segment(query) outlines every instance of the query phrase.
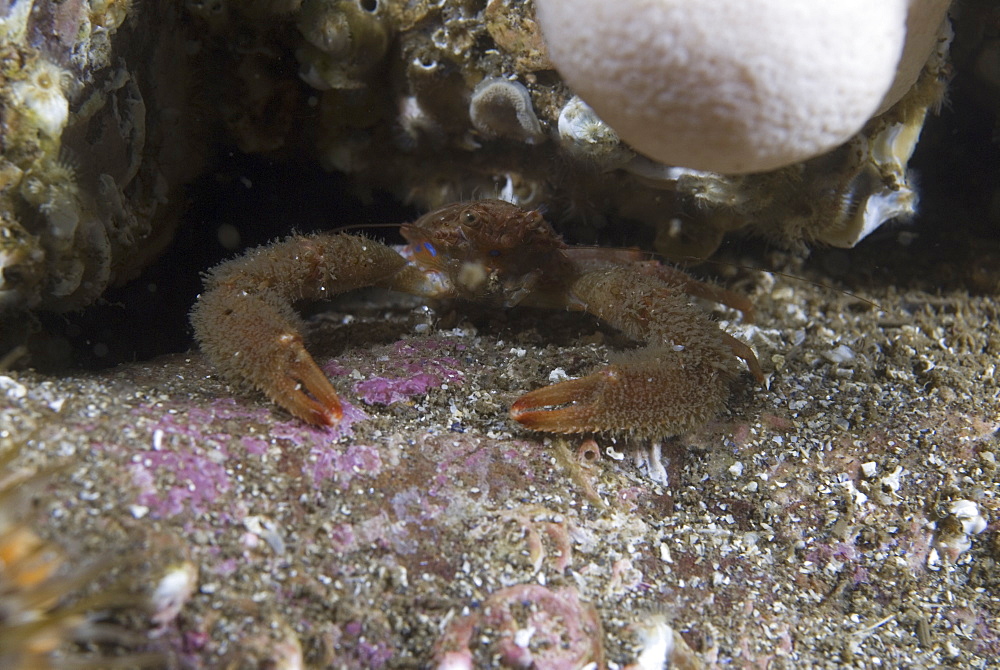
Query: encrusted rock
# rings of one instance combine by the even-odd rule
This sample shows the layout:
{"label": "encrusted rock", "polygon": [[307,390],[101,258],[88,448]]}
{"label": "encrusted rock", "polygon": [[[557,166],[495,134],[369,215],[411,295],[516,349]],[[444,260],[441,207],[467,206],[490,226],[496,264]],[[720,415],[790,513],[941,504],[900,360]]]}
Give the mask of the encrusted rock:
{"label": "encrusted rock", "polygon": [[[122,1],[58,2],[27,0],[4,5],[0,12],[0,50],[3,60],[0,83],[0,307],[5,315],[0,333],[0,348],[9,347],[19,319],[9,317],[11,310],[74,310],[92,303],[112,283],[129,279],[169,241],[175,221],[180,186],[199,171],[201,163],[193,112],[184,32],[175,8]],[[144,39],[156,30],[159,39]]]}

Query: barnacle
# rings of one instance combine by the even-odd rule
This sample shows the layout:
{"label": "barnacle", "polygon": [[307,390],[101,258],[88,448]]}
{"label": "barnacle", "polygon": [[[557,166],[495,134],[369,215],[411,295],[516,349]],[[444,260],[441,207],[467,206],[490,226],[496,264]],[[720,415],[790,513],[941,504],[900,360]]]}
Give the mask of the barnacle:
{"label": "barnacle", "polygon": [[76,184],[76,174],[72,167],[64,162],[56,160],[44,160],[26,173],[21,182],[21,194],[25,201],[36,208],[45,219],[54,245],[61,251],[65,251],[73,242],[81,216],[80,191]]}
{"label": "barnacle", "polygon": [[385,12],[377,0],[305,0],[298,14],[297,24],[307,44],[300,48],[297,55],[303,65],[302,76],[311,85],[319,89],[363,88],[364,84],[359,78],[371,67],[380,62],[389,46],[390,31]]}
{"label": "barnacle", "polygon": [[469,105],[469,115],[474,127],[488,137],[499,137],[517,140],[530,144],[540,143],[544,138],[541,127],[532,105],[531,97],[527,89],[518,82],[500,78],[487,78],[478,84],[472,94]]}

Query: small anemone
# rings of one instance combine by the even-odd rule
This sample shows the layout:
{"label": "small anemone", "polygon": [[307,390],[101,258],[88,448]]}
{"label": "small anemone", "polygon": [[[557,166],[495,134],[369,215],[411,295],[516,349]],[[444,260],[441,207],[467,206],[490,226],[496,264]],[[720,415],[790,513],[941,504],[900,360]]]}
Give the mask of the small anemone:
{"label": "small anemone", "polygon": [[397,123],[394,136],[397,146],[404,150],[412,150],[416,148],[421,138],[426,136],[438,141],[442,138],[443,132],[440,126],[422,106],[416,96],[405,96],[398,101]]}
{"label": "small anemone", "polygon": [[589,159],[603,166],[615,167],[629,160],[633,154],[621,141],[616,132],[599,118],[592,108],[577,96],[573,96],[561,110],[558,120],[558,129],[561,145],[569,154],[582,159]]}
{"label": "small anemone", "polygon": [[66,94],[70,81],[70,74],[53,63],[43,58],[38,58],[25,67],[25,78],[14,83],[11,89],[25,119],[47,136],[53,138],[59,138],[68,120],[69,112],[69,104]]}
{"label": "small anemone", "polygon": [[490,77],[479,83],[474,90],[470,100],[469,113],[473,126],[482,134],[491,137],[514,139],[529,144],[537,144],[545,138],[534,110],[528,90],[518,82],[500,78]]}
{"label": "small anemone", "polygon": [[62,249],[72,244],[81,220],[82,208],[80,203],[75,170],[68,160],[46,160],[41,161],[25,174],[20,186],[20,193],[24,200],[36,208],[45,218],[49,234]]}
{"label": "small anemone", "polygon": [[118,29],[128,16],[133,7],[133,0],[101,0],[103,1],[90,3],[90,13],[89,18],[92,25],[97,26],[111,33]]}

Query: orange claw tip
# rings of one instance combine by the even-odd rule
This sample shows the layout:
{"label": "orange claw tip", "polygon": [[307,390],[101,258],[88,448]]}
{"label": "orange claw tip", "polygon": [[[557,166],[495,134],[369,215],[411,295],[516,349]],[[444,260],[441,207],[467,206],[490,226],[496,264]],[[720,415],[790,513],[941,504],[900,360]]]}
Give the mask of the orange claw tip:
{"label": "orange claw tip", "polygon": [[528,429],[545,432],[564,433],[573,433],[588,432],[594,429],[586,423],[591,413],[586,407],[574,406],[552,410],[532,410],[519,407],[515,404],[510,411],[510,416]]}
{"label": "orange claw tip", "polygon": [[309,424],[331,426],[338,424],[343,416],[343,412],[339,397],[325,374],[301,345],[301,341],[295,340],[290,347],[291,359],[286,365],[283,376],[277,383],[273,396],[274,400],[291,413]]}
{"label": "orange claw tip", "polygon": [[311,425],[324,426],[334,426],[340,423],[343,416],[343,410],[339,399],[335,393],[325,394],[318,401],[300,392],[286,408],[293,414]]}
{"label": "orange claw tip", "polygon": [[539,431],[565,433],[587,432],[593,429],[591,425],[594,412],[591,395],[601,380],[597,374],[566,381],[537,389],[518,398],[511,407],[509,413],[512,418],[528,428]]}
{"label": "orange claw tip", "polygon": [[320,411],[317,423],[329,426],[337,425],[341,420],[343,416],[343,411],[339,400],[337,400],[334,406],[328,406],[323,410]]}
{"label": "orange claw tip", "polygon": [[320,426],[335,426],[342,420],[343,410],[338,395],[325,377],[319,382],[311,386],[297,383],[292,379],[286,377],[273,391],[272,398],[275,402],[296,417],[309,424]]}

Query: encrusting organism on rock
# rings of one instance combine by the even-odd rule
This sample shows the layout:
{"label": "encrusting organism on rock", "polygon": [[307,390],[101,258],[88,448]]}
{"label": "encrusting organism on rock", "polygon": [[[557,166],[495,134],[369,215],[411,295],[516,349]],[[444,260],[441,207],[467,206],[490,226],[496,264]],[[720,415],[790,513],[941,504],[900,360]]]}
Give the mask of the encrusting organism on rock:
{"label": "encrusting organism on rock", "polygon": [[520,83],[499,78],[488,78],[479,84],[472,93],[470,100],[469,115],[474,127],[488,137],[502,136],[532,144],[542,141],[545,136],[533,109],[530,96],[526,88]]}
{"label": "encrusting organism on rock", "polygon": [[736,358],[743,359],[758,381],[764,376],[750,347],[721,330],[708,316],[688,302],[688,294],[715,300],[750,313],[748,299],[693,279],[678,270],[642,259],[638,252],[569,248],[537,211],[526,211],[501,200],[486,200],[448,205],[401,227],[410,245],[394,248],[358,235],[335,233],[295,236],[223,263],[210,271],[190,317],[202,350],[228,380],[245,387],[255,387],[297,417],[312,424],[335,425],[342,416],[337,392],[303,345],[302,321],[292,304],[323,299],[361,287],[376,286],[431,298],[460,298],[499,308],[523,306],[584,311],[596,316],[646,346],[618,356],[611,365],[587,376],[558,383],[524,394],[511,406],[511,417],[532,430],[565,433],[613,431],[653,439],[685,433],[712,418],[722,408],[738,370]]}

